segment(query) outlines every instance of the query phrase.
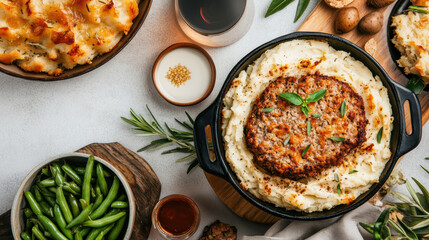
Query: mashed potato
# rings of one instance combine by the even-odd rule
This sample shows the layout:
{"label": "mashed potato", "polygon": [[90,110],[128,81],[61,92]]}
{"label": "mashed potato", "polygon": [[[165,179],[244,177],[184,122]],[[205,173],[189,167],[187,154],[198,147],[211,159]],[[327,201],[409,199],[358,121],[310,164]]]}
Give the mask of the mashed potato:
{"label": "mashed potato", "polygon": [[[294,40],[280,44],[274,48],[267,51],[235,79],[223,100],[224,105],[222,128],[227,160],[241,182],[242,187],[260,199],[288,209],[310,212],[328,209],[340,204],[348,204],[370,188],[372,184],[378,182],[379,177],[391,155],[390,148],[390,138],[393,120],[391,107],[386,89],[378,77],[374,77],[370,70],[362,63],[349,56],[347,52],[334,50],[326,42],[314,40]],[[325,170],[315,177],[296,180],[292,180],[269,175],[257,168],[254,162],[252,153],[247,149],[244,131],[244,127],[253,106],[254,101],[271,82],[282,76],[291,76],[298,77],[316,72],[336,78],[347,83],[363,98],[365,107],[365,115],[368,122],[366,129],[366,135],[367,141],[346,156],[343,164]],[[382,126],[384,130],[380,143],[377,142],[377,135]],[[310,62],[307,67],[302,67],[301,61]],[[339,178],[339,182],[335,181],[335,173]],[[338,184],[341,192],[337,193]],[[349,173],[354,170],[358,172]]]}

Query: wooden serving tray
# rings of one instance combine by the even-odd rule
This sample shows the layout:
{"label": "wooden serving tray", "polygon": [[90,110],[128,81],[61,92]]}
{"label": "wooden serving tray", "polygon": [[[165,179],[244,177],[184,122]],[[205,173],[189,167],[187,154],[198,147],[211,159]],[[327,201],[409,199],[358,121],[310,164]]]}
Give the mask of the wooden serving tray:
{"label": "wooden serving tray", "polygon": [[[161,183],[153,170],[145,160],[135,153],[118,143],[106,143],[108,144],[93,143],[82,148],[76,151],[82,153],[91,154],[109,162],[117,168],[126,178],[133,192],[135,198],[136,208],[135,222],[133,228],[133,232],[130,239],[148,239],[149,234],[151,227],[151,213],[160,196],[161,188]],[[10,223],[10,210],[0,216],[0,240],[8,240],[13,239]]]}
{"label": "wooden serving tray", "polygon": [[[355,6],[359,11],[360,17],[364,16],[371,11],[379,11],[384,14],[384,25],[382,30],[375,35],[363,35],[356,29],[348,33],[338,35],[349,40],[362,48],[369,39],[373,38],[377,43],[377,50],[373,57],[381,64],[391,78],[405,86],[409,82],[407,78],[396,65],[391,56],[388,48],[387,27],[389,16],[394,4],[380,9],[372,9],[366,5],[366,0],[356,0],[348,6]],[[259,209],[251,204],[240,195],[228,182],[223,179],[205,172],[207,180],[210,184],[220,199],[235,213],[239,216],[249,220],[253,222],[270,224],[275,222],[280,219]],[[299,31],[322,32],[337,35],[334,30],[334,21],[337,9],[329,8],[323,0],[321,0],[307,19],[298,29]],[[422,112],[422,121],[424,125],[429,119],[429,92],[422,92],[419,96]],[[408,120],[406,125],[409,126]]]}

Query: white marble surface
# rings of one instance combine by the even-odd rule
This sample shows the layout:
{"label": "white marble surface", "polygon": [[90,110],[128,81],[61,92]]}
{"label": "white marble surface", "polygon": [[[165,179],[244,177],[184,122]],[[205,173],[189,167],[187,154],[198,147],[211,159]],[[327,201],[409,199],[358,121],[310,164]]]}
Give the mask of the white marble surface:
{"label": "white marble surface", "polygon": [[[246,36],[231,46],[220,48],[206,48],[213,58],[217,68],[217,82],[211,95],[203,102],[195,106],[183,108],[171,105],[159,96],[153,86],[151,78],[151,69],[156,57],[164,49],[175,42],[190,41],[179,29],[174,16],[173,1],[155,0],[144,24],[130,44],[112,60],[101,67],[80,77],[65,81],[45,83],[23,80],[0,73],[0,213],[9,209],[18,186],[30,169],[50,156],[73,151],[93,142],[119,142],[133,151],[148,143],[149,139],[134,137],[128,125],[121,121],[120,116],[127,116],[130,106],[138,112],[145,113],[145,104],[149,105],[159,119],[173,124],[172,116],[183,119],[185,109],[194,117],[209,105],[217,95],[228,73],[235,63],[251,50],[263,43],[279,36],[295,31],[318,1],[312,1],[303,18],[293,25],[293,21],[297,0],[285,10],[265,19],[263,16],[270,1],[266,0],[262,1],[255,0],[256,8],[255,18],[252,27]],[[162,184],[162,197],[170,194],[177,193],[188,195],[197,202],[201,210],[201,224],[197,235],[192,238],[197,239],[204,226],[218,219],[237,226],[240,237],[245,234],[251,235],[264,233],[268,226],[255,224],[239,218],[226,208],[213,192],[200,169],[186,175],[187,165],[175,163],[176,156],[161,156],[159,151],[141,154],[155,170]],[[423,139],[419,147],[405,157],[399,166],[409,176],[415,176],[419,179],[428,179],[419,168],[419,163],[429,166],[429,162],[424,162],[424,157],[428,157],[429,125],[425,126]],[[152,234],[151,239],[157,238]]]}

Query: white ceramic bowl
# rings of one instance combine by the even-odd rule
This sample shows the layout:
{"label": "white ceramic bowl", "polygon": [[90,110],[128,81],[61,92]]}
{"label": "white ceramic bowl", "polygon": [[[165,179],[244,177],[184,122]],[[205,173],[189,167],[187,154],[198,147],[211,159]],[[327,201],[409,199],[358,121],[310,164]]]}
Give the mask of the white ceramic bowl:
{"label": "white ceramic bowl", "polygon": [[[35,178],[41,170],[42,168],[51,163],[62,160],[66,160],[70,162],[86,163],[90,155],[81,153],[67,153],[52,157],[41,163],[37,166],[32,169],[30,173],[26,176],[19,188],[15,196],[12,207],[11,212],[11,226],[14,239],[20,240],[22,231],[24,225],[23,214],[23,210],[25,206],[25,202],[23,200],[24,196],[24,192],[29,190],[33,183]],[[126,179],[121,172],[117,170],[114,166],[105,160],[94,156],[95,161],[102,164],[113,172],[119,179],[123,186],[129,201],[129,217],[127,227],[123,239],[126,240],[130,239],[131,234],[135,219],[135,203],[134,196],[130,187]]]}

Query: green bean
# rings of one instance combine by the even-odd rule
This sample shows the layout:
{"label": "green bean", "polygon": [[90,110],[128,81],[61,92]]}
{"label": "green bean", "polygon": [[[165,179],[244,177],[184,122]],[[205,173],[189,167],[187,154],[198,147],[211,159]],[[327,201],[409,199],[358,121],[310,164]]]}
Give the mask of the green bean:
{"label": "green bean", "polygon": [[70,187],[70,185],[65,185],[65,183],[62,187],[63,190],[68,192],[69,193],[76,195],[81,195],[79,194],[81,193],[77,192]]}
{"label": "green bean", "polygon": [[129,206],[128,202],[122,201],[116,201],[111,204],[111,208],[128,208]]}
{"label": "green bean", "polygon": [[36,225],[40,227],[41,229],[45,230],[45,228],[40,221],[36,218],[29,218],[28,220],[34,225]]}
{"label": "green bean", "polygon": [[52,238],[51,234],[49,232],[45,231],[44,233],[44,237],[45,236],[49,238]]}
{"label": "green bean", "polygon": [[42,167],[41,173],[49,177],[51,176],[51,172],[49,171],[48,167],[44,167],[43,169]]}
{"label": "green bean", "polygon": [[101,228],[95,228],[87,235],[86,240],[95,240],[95,238],[99,235],[102,230]]}
{"label": "green bean", "polygon": [[74,182],[66,182],[65,185],[70,186],[70,188],[79,193],[79,196],[82,190],[81,187],[80,187]]}
{"label": "green bean", "polygon": [[39,204],[43,213],[48,216],[52,218],[53,216],[53,212],[52,208],[47,202],[43,201],[42,201],[40,202],[39,203]]}
{"label": "green bean", "polygon": [[37,217],[44,226],[49,233],[51,234],[54,239],[59,240],[68,240],[60,231],[54,223],[47,217],[42,215],[38,215]]}
{"label": "green bean", "polygon": [[26,231],[32,230],[30,229],[32,228],[34,224],[32,224],[32,222],[28,219],[26,219],[25,228]]}
{"label": "green bean", "polygon": [[104,233],[105,232],[101,231],[98,236],[97,236],[95,240],[103,240],[104,238]]}
{"label": "green bean", "polygon": [[74,236],[74,240],[83,240],[82,236],[79,231],[77,231]]}
{"label": "green bean", "polygon": [[25,208],[23,211],[25,216],[28,218],[32,217],[34,215],[31,209],[29,208]]}
{"label": "green bean", "polygon": [[[85,239],[88,240],[94,240],[99,234],[102,230],[102,228],[94,228],[89,234],[87,238]],[[120,212],[120,210],[118,209],[113,209],[109,211],[105,216],[106,217],[112,216]],[[87,229],[89,229],[88,227]]]}
{"label": "green bean", "polygon": [[82,236],[82,237],[86,237],[89,233],[91,230],[91,228],[84,228],[80,230],[79,231]]}
{"label": "green bean", "polygon": [[40,180],[40,185],[42,185],[44,187],[52,187],[56,186],[56,184],[54,179],[45,179],[41,181]]}
{"label": "green bean", "polygon": [[91,193],[91,187],[90,182],[91,180],[94,163],[94,157],[91,155],[87,161],[85,173],[82,188],[82,197],[88,204],[90,201]]}
{"label": "green bean", "polygon": [[63,216],[60,208],[58,204],[57,203],[54,207],[54,213],[56,222],[61,231],[67,238],[72,239],[73,239],[73,235],[71,231],[68,229],[66,227],[67,224]]}
{"label": "green bean", "polygon": [[104,217],[112,216],[117,214],[121,212],[123,210],[119,209],[111,209],[109,212],[104,215]]}
{"label": "green bean", "polygon": [[68,197],[69,206],[70,206],[72,214],[73,214],[73,217],[75,217],[80,214],[79,204],[76,198],[73,194],[70,194]]}
{"label": "green bean", "polygon": [[88,206],[88,203],[83,199],[79,199],[80,205],[81,203],[81,208],[84,209]]}
{"label": "green bean", "polygon": [[85,175],[85,167],[74,167],[74,171],[75,170],[77,174],[82,175],[82,176]]}
{"label": "green bean", "polygon": [[91,190],[90,194],[91,192],[91,197],[94,198],[96,198],[97,194],[96,196],[96,191],[95,190],[91,185]]}
{"label": "green bean", "polygon": [[108,188],[106,180],[105,180],[103,167],[99,162],[96,167],[97,178],[98,186],[100,187],[101,191],[105,197],[108,193]]}
{"label": "green bean", "polygon": [[36,186],[40,192],[41,192],[42,196],[47,197],[47,196],[51,197],[55,197],[55,194],[50,191],[46,188],[41,185],[40,182],[35,184],[37,185]]}
{"label": "green bean", "polygon": [[121,194],[116,200],[117,201],[123,201],[127,200],[127,196],[125,194]]}
{"label": "green bean", "polygon": [[56,203],[56,202],[55,198],[46,196],[45,199],[49,204],[50,205],[53,207]]}
{"label": "green bean", "polygon": [[96,193],[97,197],[98,195],[102,195],[101,189],[100,188],[98,184],[97,184],[95,188]]}
{"label": "green bean", "polygon": [[119,236],[122,231],[123,227],[125,224],[127,217],[127,215],[124,216],[116,222],[107,239],[108,240],[116,240]]}
{"label": "green bean", "polygon": [[63,192],[62,187],[57,187],[57,195],[56,193],[57,199],[56,199],[62,211],[64,217],[67,223],[70,223],[73,219],[73,217]]}
{"label": "green bean", "polygon": [[73,168],[67,164],[64,164],[61,168],[67,176],[68,176],[75,182],[80,186],[82,185],[82,181],[81,177],[77,174]]}
{"label": "green bean", "polygon": [[53,193],[56,194],[57,193],[57,189],[54,187],[49,187],[48,190]]}
{"label": "green bean", "polygon": [[93,209],[95,210],[96,209],[100,206],[103,201],[103,194],[102,196],[101,194],[97,196],[95,200]]}
{"label": "green bean", "polygon": [[90,204],[89,206],[82,210],[82,212],[70,222],[69,223],[69,224],[65,227],[70,228],[77,225],[82,223],[86,221],[87,220],[90,213],[93,207],[93,204]]}
{"label": "green bean", "polygon": [[106,236],[110,230],[114,227],[114,224],[111,224],[107,226],[102,229],[102,230],[97,237],[96,240],[100,240],[105,238],[103,237]]}
{"label": "green bean", "polygon": [[24,240],[31,240],[31,236],[28,234],[30,233],[24,232],[21,233],[21,238]]}
{"label": "green bean", "polygon": [[104,217],[100,219],[96,220],[89,220],[82,223],[83,226],[90,227],[98,228],[106,226],[113,223],[117,221],[127,213],[125,212],[121,212],[112,216]]}
{"label": "green bean", "polygon": [[111,187],[106,197],[103,201],[101,205],[92,213],[91,212],[90,218],[93,219],[97,219],[101,217],[106,211],[114,200],[115,199],[118,192],[120,183],[118,178],[115,176]]}
{"label": "green bean", "polygon": [[25,192],[24,194],[30,206],[30,207],[35,214],[38,215],[42,214],[42,210],[41,210],[40,206],[35,199],[32,193],[28,191],[29,192]]}
{"label": "green bean", "polygon": [[39,227],[35,226],[32,228],[32,232],[35,237],[40,240],[47,240],[47,239],[43,234],[38,228]]}
{"label": "green bean", "polygon": [[59,163],[52,163],[51,168],[54,176],[55,182],[57,186],[62,186],[64,184],[65,180],[64,176],[60,167],[58,164]]}
{"label": "green bean", "polygon": [[37,201],[39,202],[43,200],[43,198],[40,192],[36,187],[32,187],[34,192],[34,196],[36,200]]}

